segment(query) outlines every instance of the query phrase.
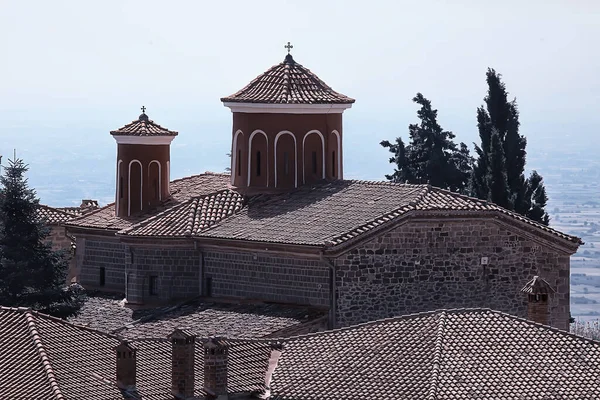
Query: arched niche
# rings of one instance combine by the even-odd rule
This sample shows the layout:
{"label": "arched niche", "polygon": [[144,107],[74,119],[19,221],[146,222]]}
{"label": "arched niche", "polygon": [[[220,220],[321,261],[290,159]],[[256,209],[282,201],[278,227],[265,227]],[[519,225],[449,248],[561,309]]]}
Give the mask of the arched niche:
{"label": "arched niche", "polygon": [[244,175],[246,154],[244,142],[244,134],[241,130],[237,130],[234,135],[232,144],[231,165],[231,181],[232,185],[241,186],[243,182],[242,181]]}
{"label": "arched niche", "polygon": [[342,179],[342,168],[341,161],[342,163],[341,146],[341,136],[337,130],[333,130],[329,135],[328,156],[326,157],[328,176],[331,179]]}
{"label": "arched niche", "polygon": [[248,186],[259,187],[267,187],[268,185],[269,174],[268,145],[268,138],[265,132],[256,129],[249,137],[248,154]]}
{"label": "arched niche", "polygon": [[322,133],[317,130],[314,130],[307,132],[303,139],[303,183],[318,181],[318,180],[325,179],[325,141]]}
{"label": "arched niche", "polygon": [[290,131],[281,131],[276,135],[274,143],[275,151],[275,187],[282,187],[284,188],[297,187],[298,174],[297,171],[297,147],[296,138]]}
{"label": "arched niche", "polygon": [[143,178],[142,165],[139,160],[133,160],[129,162],[128,171],[128,216],[142,211],[143,207]]}
{"label": "arched niche", "polygon": [[154,203],[158,202],[162,200],[162,168],[161,163],[157,160],[153,160],[149,163],[148,170],[148,182],[149,196],[148,198],[150,203]]}

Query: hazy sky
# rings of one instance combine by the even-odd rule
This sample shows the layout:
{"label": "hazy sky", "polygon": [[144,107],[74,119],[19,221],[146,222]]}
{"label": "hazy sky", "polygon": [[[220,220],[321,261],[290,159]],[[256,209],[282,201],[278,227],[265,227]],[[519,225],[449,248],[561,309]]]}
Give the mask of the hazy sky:
{"label": "hazy sky", "polygon": [[[534,144],[549,134],[597,138],[600,119],[600,0],[448,1],[210,1],[0,1],[0,153],[19,146],[31,155],[48,150],[46,144],[36,147],[36,139],[50,140],[51,145],[66,147],[94,142],[114,156],[114,143],[107,132],[135,119],[144,104],[151,118],[166,127],[180,131],[177,146],[202,144],[202,151],[210,150],[206,167],[199,166],[196,173],[222,162],[230,140],[231,115],[218,99],[236,91],[260,73],[283,60],[287,40],[294,44],[293,56],[338,91],[357,99],[356,105],[345,113],[347,147],[367,144],[372,151],[385,151],[377,147],[378,140],[406,134],[408,124],[414,122],[416,108],[410,100],[419,90],[438,107],[441,125],[469,143],[476,139],[475,111],[486,92],[485,73],[488,66],[502,73],[511,95],[518,96],[523,131]],[[209,158],[215,151],[219,160]]]}

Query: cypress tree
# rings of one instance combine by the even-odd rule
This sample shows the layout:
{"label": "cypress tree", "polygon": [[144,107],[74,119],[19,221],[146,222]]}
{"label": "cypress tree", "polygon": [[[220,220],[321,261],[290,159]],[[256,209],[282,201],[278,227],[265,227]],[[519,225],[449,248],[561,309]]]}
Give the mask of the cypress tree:
{"label": "cypress tree", "polygon": [[[525,178],[526,150],[527,139],[519,133],[519,113],[516,99],[508,101],[508,93],[499,73],[490,68],[487,72],[486,77],[489,91],[484,99],[485,106],[478,107],[477,112],[478,129],[481,142],[480,146],[474,145],[477,158],[471,179],[471,194],[482,199],[489,199],[506,208],[545,224],[549,223],[544,208],[546,203],[543,199],[545,192],[541,177],[536,173],[536,177]],[[506,199],[502,194],[500,180],[506,180],[507,194]],[[498,144],[502,147],[504,162],[499,161],[499,151]],[[498,137],[499,143],[492,143],[494,134]],[[490,164],[491,159],[495,159],[495,165]],[[542,196],[533,200],[533,195]],[[502,168],[502,171],[495,171],[496,168]],[[535,204],[536,211],[532,211]]]}
{"label": "cypress tree", "polygon": [[0,305],[17,307],[29,307],[55,316],[64,317],[75,314],[82,304],[83,296],[75,286],[65,287],[67,268],[67,261],[63,251],[52,251],[47,238],[50,232],[38,216],[39,201],[24,176],[28,169],[21,159],[9,160],[9,166],[4,169],[4,174],[0,179]]}
{"label": "cypress tree", "polygon": [[443,130],[437,120],[437,110],[431,108],[431,102],[419,92],[412,100],[421,106],[417,113],[420,123],[409,125],[410,142],[407,147],[399,136],[394,144],[384,140],[380,144],[388,149],[394,155],[388,160],[397,167],[392,175],[386,175],[387,179],[396,182],[404,182],[420,184],[428,183],[434,186],[455,191],[465,191],[468,185],[472,161],[467,146],[462,142],[458,148],[453,140],[455,136],[452,132]]}

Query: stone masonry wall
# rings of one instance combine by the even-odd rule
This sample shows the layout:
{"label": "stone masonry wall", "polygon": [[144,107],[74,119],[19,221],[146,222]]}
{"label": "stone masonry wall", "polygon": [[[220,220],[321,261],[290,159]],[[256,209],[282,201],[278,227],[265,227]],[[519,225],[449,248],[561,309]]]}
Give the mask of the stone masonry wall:
{"label": "stone masonry wall", "polygon": [[329,270],[317,259],[312,260],[268,253],[207,251],[204,257],[206,278],[211,278],[212,296],[251,298],[284,303],[292,303],[324,307],[329,306]]}
{"label": "stone masonry wall", "polygon": [[[561,329],[568,329],[569,305],[569,281],[570,259],[568,255],[533,241],[492,220],[472,219],[441,219],[436,221],[428,220],[412,220],[335,259],[336,270],[337,301],[336,322],[338,326],[346,326],[370,320],[444,308],[486,307],[527,318],[527,296],[519,291],[535,274],[547,280],[557,292],[550,301],[551,314],[549,324]],[[482,265],[482,257],[488,257],[488,265]]]}
{"label": "stone masonry wall", "polygon": [[77,270],[79,275],[78,280],[85,287],[91,287],[96,288],[100,287],[100,273],[102,266],[105,271],[105,284],[101,289],[113,290],[121,292],[125,292],[125,245],[119,243],[118,238],[87,238],[83,235],[76,236],[77,250]]}
{"label": "stone masonry wall", "polygon": [[50,231],[47,240],[51,242],[52,250],[64,250],[69,263],[68,265],[67,282],[71,282],[71,280],[75,275],[75,271],[76,265],[72,243],[72,240],[66,234],[66,229],[64,226],[56,225],[49,225]]}
{"label": "stone masonry wall", "polygon": [[[201,253],[191,248],[162,248],[158,247],[148,248],[142,248],[134,247],[127,254],[128,272],[128,291],[127,295],[128,301],[135,303],[147,303],[160,300],[180,299],[194,297],[200,295],[200,263]],[[154,294],[150,293],[151,279],[153,280]]]}

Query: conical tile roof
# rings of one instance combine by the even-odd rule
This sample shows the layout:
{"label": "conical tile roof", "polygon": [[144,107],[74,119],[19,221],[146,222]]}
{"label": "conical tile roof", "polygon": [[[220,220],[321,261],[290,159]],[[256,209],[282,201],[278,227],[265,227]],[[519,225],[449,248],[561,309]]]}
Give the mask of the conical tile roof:
{"label": "conical tile roof", "polygon": [[220,99],[223,102],[278,104],[353,104],[355,100],[335,91],[308,69],[296,62],[289,53],[282,63],[274,66],[256,78],[241,90],[229,96]]}

